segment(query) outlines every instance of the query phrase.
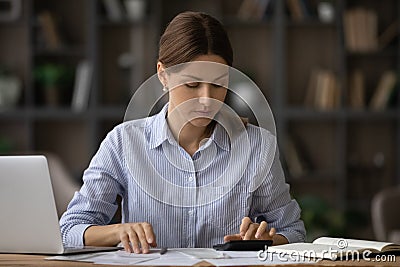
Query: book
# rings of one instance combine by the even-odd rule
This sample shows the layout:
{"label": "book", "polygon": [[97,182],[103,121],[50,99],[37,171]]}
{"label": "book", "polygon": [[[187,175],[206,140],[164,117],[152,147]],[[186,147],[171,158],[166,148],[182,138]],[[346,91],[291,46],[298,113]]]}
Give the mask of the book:
{"label": "book", "polygon": [[268,253],[278,253],[282,255],[300,256],[308,258],[315,258],[335,260],[338,259],[350,259],[366,257],[370,256],[372,254],[396,252],[400,252],[400,245],[392,243],[375,241],[353,239],[349,239],[326,237],[319,237],[311,243],[295,243],[273,246],[268,247]]}
{"label": "book", "polygon": [[378,48],[378,20],[377,13],[372,10],[367,10],[365,14],[366,26],[367,31],[366,29],[367,42],[368,46],[366,48],[367,51],[376,51]]}
{"label": "book", "polygon": [[260,21],[263,19],[270,4],[271,0],[243,0],[239,8],[237,13],[237,17],[242,20],[251,20]]}
{"label": "book", "polygon": [[379,45],[380,49],[383,49],[391,43],[399,33],[398,30],[399,26],[399,22],[400,21],[396,20],[393,22],[379,35],[378,40]]}
{"label": "book", "polygon": [[258,20],[262,20],[264,17],[267,11],[269,5],[271,1],[272,0],[258,0],[258,8],[256,9],[255,18]]}
{"label": "book", "polygon": [[120,0],[103,0],[103,4],[106,11],[106,15],[109,20],[113,22],[117,22],[122,20],[123,18],[123,10],[120,2],[118,1]]}
{"label": "book", "polygon": [[91,86],[92,76],[92,65],[89,61],[85,60],[79,63],[76,71],[74,88],[71,106],[74,111],[81,111],[87,108],[89,100],[89,95]]}
{"label": "book", "polygon": [[285,144],[284,155],[285,153],[285,162],[290,175],[290,176],[295,178],[300,177],[305,174],[305,168],[301,160],[301,158],[292,138],[287,138]]}
{"label": "book", "polygon": [[359,69],[355,69],[351,74],[349,80],[349,106],[354,109],[361,109],[365,108],[365,78],[364,73]]}
{"label": "book", "polygon": [[343,17],[343,21],[345,41],[346,47],[348,51],[355,52],[367,52],[376,51],[378,48],[378,20],[376,12],[373,10],[360,7],[357,7],[352,9],[346,10]]}
{"label": "book", "polygon": [[310,76],[304,102],[306,106],[317,109],[322,110],[331,110],[335,108],[339,105],[341,92],[339,86],[336,75],[332,70],[318,69],[312,69]]}
{"label": "book", "polygon": [[395,71],[391,70],[390,70],[383,73],[371,99],[370,104],[370,108],[374,110],[382,110],[386,108],[391,94],[394,88],[395,88],[396,80],[396,75]]}
{"label": "book", "polygon": [[300,178],[308,173],[312,167],[311,161],[309,157],[306,152],[304,144],[300,142],[300,138],[298,138],[293,134],[289,134],[285,140],[284,153],[284,158],[287,169],[291,177],[296,179]]}
{"label": "book", "polygon": [[353,28],[355,27],[354,22],[354,10],[346,10],[343,17],[344,35],[345,39],[345,43],[347,50],[352,51],[356,50],[356,35],[355,37],[356,30]]}
{"label": "book", "polygon": [[289,11],[293,20],[296,21],[301,21],[305,19],[305,15],[300,2],[299,0],[286,0],[286,3]]}
{"label": "book", "polygon": [[42,11],[38,16],[38,20],[43,38],[44,44],[46,48],[54,50],[61,48],[62,44],[62,42],[58,29],[57,24],[56,26],[54,15],[52,14],[48,11]]}

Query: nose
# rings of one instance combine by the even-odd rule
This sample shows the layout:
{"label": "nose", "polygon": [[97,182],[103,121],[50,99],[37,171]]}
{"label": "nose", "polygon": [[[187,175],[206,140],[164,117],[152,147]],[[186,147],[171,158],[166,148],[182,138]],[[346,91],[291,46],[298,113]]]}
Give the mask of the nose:
{"label": "nose", "polygon": [[212,90],[211,85],[212,84],[206,83],[202,83],[201,89],[199,91],[199,96],[198,94],[199,102],[199,103],[205,106],[210,106],[212,101],[211,90]]}

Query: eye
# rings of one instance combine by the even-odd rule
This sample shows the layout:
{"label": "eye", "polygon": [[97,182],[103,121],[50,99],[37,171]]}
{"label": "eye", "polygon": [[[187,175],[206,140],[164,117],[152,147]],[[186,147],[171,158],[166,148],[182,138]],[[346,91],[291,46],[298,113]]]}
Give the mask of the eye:
{"label": "eye", "polygon": [[189,88],[197,88],[198,87],[200,83],[198,82],[189,82],[191,83],[186,83],[185,86],[187,86]]}
{"label": "eye", "polygon": [[212,86],[216,88],[219,88],[223,86],[218,84],[212,83]]}

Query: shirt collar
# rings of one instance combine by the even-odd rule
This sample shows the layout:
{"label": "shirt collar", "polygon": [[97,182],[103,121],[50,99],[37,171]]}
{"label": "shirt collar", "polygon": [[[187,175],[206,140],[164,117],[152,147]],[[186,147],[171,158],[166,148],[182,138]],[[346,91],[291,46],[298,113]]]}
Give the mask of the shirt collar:
{"label": "shirt collar", "polygon": [[167,140],[172,144],[176,144],[176,141],[173,136],[168,126],[166,118],[168,108],[168,104],[166,104],[159,113],[155,115],[152,117],[148,118],[149,122],[146,128],[148,135],[149,133],[149,137],[148,141],[150,149],[156,148],[156,147],[160,146],[163,142]]}
{"label": "shirt collar", "polygon": [[226,151],[229,151],[230,149],[230,139],[227,132],[226,131],[219,123],[216,123],[214,130],[210,138],[212,140],[222,149]]}
{"label": "shirt collar", "polygon": [[[166,117],[168,109],[168,104],[166,104],[159,113],[153,116],[148,118],[148,121],[146,129],[147,133],[149,136],[148,141],[150,150],[160,146],[164,142],[168,140],[169,143],[177,146],[178,144],[169,128]],[[214,142],[222,149],[228,151],[230,150],[230,141],[228,134],[224,128],[217,122],[212,133],[209,139]],[[204,148],[208,146],[209,142],[204,143]]]}

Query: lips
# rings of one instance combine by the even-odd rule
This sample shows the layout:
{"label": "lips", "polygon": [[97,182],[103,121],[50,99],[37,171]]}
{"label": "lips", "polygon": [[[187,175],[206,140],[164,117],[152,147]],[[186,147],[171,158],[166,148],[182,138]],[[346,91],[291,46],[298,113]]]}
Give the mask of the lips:
{"label": "lips", "polygon": [[195,113],[202,116],[211,117],[213,114],[213,112],[209,110],[205,111],[201,110],[203,111],[195,111]]}

